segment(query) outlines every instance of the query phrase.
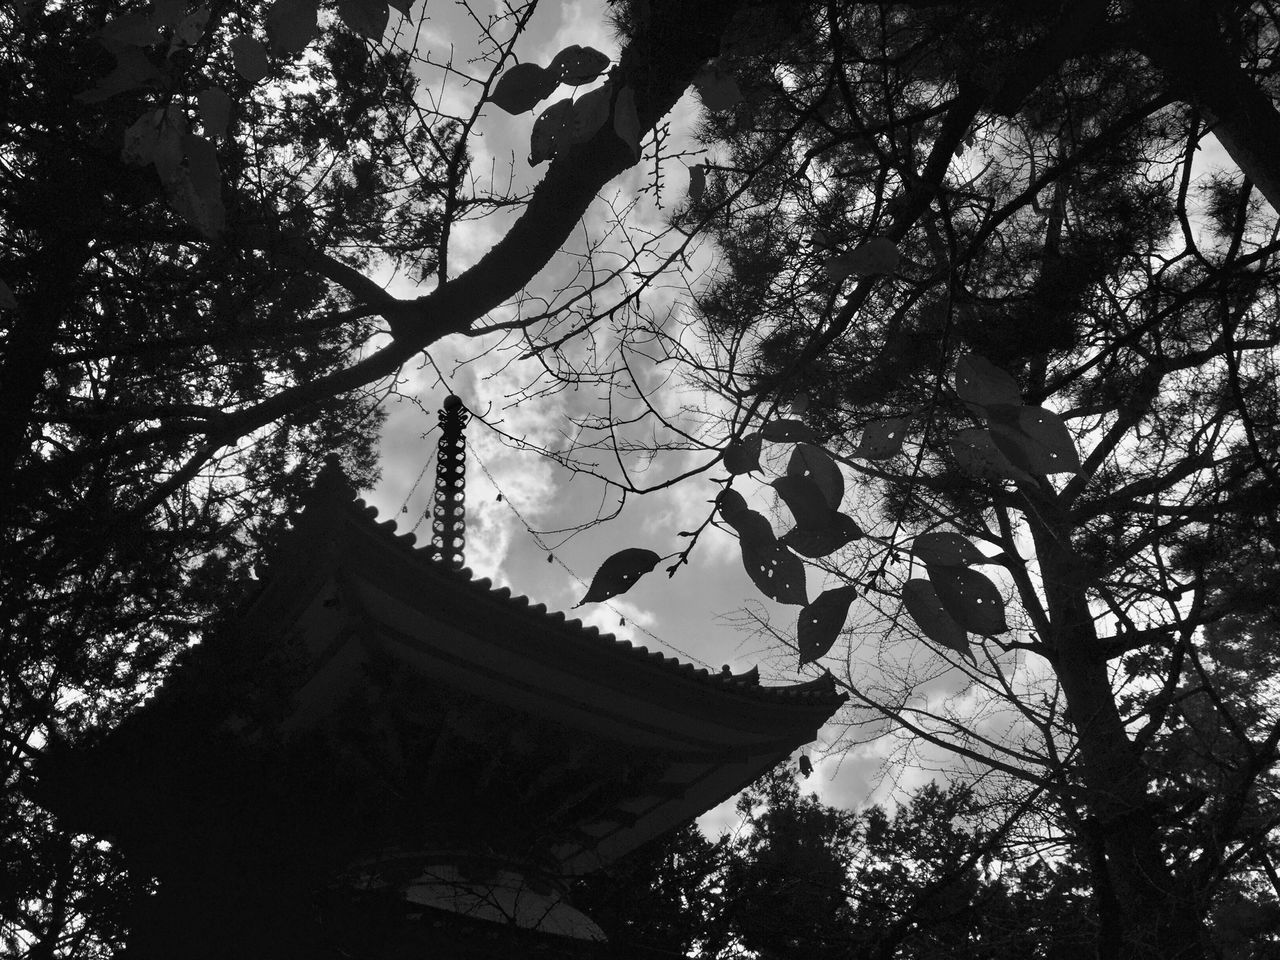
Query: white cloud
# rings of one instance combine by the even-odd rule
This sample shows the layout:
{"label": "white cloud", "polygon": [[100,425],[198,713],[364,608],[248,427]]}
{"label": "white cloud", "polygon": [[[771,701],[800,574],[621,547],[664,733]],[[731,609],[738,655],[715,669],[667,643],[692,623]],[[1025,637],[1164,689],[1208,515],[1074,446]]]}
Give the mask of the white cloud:
{"label": "white cloud", "polygon": [[[476,421],[469,428],[467,564],[477,573],[551,608],[570,611],[603,558],[626,546],[642,546],[666,555],[688,544],[678,533],[703,523],[719,488],[707,478],[724,474],[719,468],[643,498],[632,498],[620,519],[569,538],[566,530],[612,508],[617,495],[586,475],[574,476],[531,451],[518,449]],[[609,633],[667,653],[684,652],[717,668],[724,662],[741,671],[778,652],[716,617],[759,597],[742,567],[737,539],[711,527],[702,534],[691,560],[672,580],[659,567],[624,597],[569,612]],[[561,449],[572,439],[570,417],[602,407],[611,387],[615,404],[625,402],[619,384],[598,384],[518,403],[513,402],[537,376],[537,361],[517,361],[495,336],[478,339],[454,337],[430,349],[442,372],[467,405],[508,435],[538,446]],[[370,498],[409,530],[429,509],[434,478],[435,414],[446,392],[430,367],[408,371],[401,390],[419,401],[393,403],[383,439],[383,482]],[[850,808],[931,779],[934,774],[893,768],[895,741],[877,741],[836,758],[809,752],[817,768],[807,784],[826,801]],[[596,3],[547,4],[518,48],[522,59],[545,62],[569,42],[594,46],[614,55],[617,49]],[[510,175],[515,191],[530,189],[547,168],[530,169],[524,159],[533,116],[512,117],[490,108],[479,127],[474,166],[484,180],[492,174],[501,185]],[[459,225],[451,242],[450,267],[455,274],[477,262],[506,231],[516,211]],[[684,405],[702,405],[706,414],[724,415],[728,408],[677,386],[658,387],[666,369],[639,370],[642,384],[663,417],[689,424]],[[610,241],[595,254],[597,267],[613,262],[627,237],[610,229],[608,207],[598,202],[572,240],[581,254],[585,237]],[[571,250],[556,257],[528,292],[549,299],[568,284],[582,261]],[[643,478],[654,485],[708,460],[710,452],[680,453],[655,462]],[[730,800],[700,818],[704,831],[714,835],[720,827],[736,828],[740,820]],[[634,230],[660,230],[665,214],[647,198],[631,211]],[[674,161],[665,170],[668,209],[679,201],[685,189],[684,161]],[[629,196],[652,176],[647,161],[606,188]],[[684,295],[675,287],[654,289],[644,302],[659,318]],[[772,493],[753,481],[735,484],[767,516],[775,500]],[[688,130],[698,106],[686,96],[672,116],[672,130]],[[440,36],[458,39],[468,30],[441,10]],[[612,333],[600,328],[594,347],[602,357],[617,345]],[[694,273],[707,269],[713,252],[707,247],[693,257]],[[794,624],[796,608],[773,607],[781,624]],[[423,293],[398,278],[392,289],[400,296]],[[582,359],[589,348],[582,341],[568,346],[569,359]],[[419,528],[420,540],[430,537],[429,517]],[[494,317],[514,316],[508,306]]]}

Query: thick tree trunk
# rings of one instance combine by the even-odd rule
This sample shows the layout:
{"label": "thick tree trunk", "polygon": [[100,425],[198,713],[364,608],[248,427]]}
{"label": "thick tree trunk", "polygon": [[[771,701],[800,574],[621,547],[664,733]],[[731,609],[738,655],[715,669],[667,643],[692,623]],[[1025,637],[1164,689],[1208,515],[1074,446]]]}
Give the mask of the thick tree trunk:
{"label": "thick tree trunk", "polygon": [[1071,547],[1065,522],[1055,523],[1053,503],[1038,504],[1031,523],[1049,608],[1052,636],[1045,638],[1056,653],[1054,665],[1079,742],[1078,774],[1083,782],[1083,804],[1088,814],[1093,836],[1085,839],[1094,847],[1094,884],[1104,933],[1097,955],[1118,960],[1198,960],[1212,956],[1201,910],[1191,890],[1174,875],[1165,860],[1148,771],[1127,733],[1119,713],[1104,660],[1097,653],[1097,636],[1087,602],[1083,570]]}
{"label": "thick tree trunk", "polygon": [[1244,174],[1257,186],[1276,211],[1280,211],[1280,116],[1271,97],[1241,68],[1240,56],[1227,44],[1211,7],[1197,0],[1142,0],[1135,7],[1142,51],[1169,79],[1181,95],[1200,108],[1215,135]]}

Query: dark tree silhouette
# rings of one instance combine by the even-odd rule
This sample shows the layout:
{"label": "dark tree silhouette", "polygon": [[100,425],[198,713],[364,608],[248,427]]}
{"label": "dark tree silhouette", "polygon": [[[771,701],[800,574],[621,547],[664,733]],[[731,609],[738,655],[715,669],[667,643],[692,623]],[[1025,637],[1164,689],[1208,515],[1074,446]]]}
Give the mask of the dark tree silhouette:
{"label": "dark tree silhouette", "polygon": [[[1280,187],[1274,13],[1269,6],[1196,2],[1111,4],[634,2],[616,7],[625,46],[602,95],[540,127],[549,169],[527,196],[476,186],[468,146],[493,98],[521,106],[529,91],[500,83],[533,4],[474,19],[480,57],[465,70],[415,46],[418,33],[379,3],[341,2],[317,24],[306,0],[240,5],[16,2],[1,10],[0,69],[6,103],[0,259],[0,616],[8,875],[4,906],[15,951],[44,956],[109,948],[117,929],[84,890],[120,891],[108,852],[57,833],[29,800],[32,762],[46,741],[119,718],[187,641],[310,479],[320,453],[342,450],[357,481],[371,476],[377,404],[402,366],[443,337],[514,331],[551,376],[616,380],[634,372],[624,358],[592,373],[565,366],[564,345],[603,322],[651,355],[665,346],[736,410],[713,437],[682,432],[682,447],[718,448],[754,432],[784,398],[808,390],[812,435],[885,494],[888,546],[941,521],[997,550],[1027,627],[1014,641],[988,642],[972,678],[1029,724],[1030,737],[994,740],[953,717],[896,711],[895,723],[1052,795],[1092,868],[1104,948],[1127,955],[1198,956],[1213,950],[1202,922],[1227,892],[1274,878],[1270,783],[1280,729],[1262,677],[1268,615],[1230,619],[1248,585],[1233,551],[1243,532],[1256,566],[1269,564],[1275,531],[1274,212]],[[563,246],[603,186],[636,163],[648,135],[695,81],[708,111],[707,140],[727,145],[694,176],[693,202],[610,274],[626,292],[602,307],[594,279],[567,288],[544,310],[495,319]],[[953,391],[954,360],[969,349],[1016,375],[1022,401],[1054,407],[1072,428],[1085,468],[1067,483],[1027,472],[994,483],[959,471],[949,438],[977,418]],[[694,352],[637,304],[708,228],[722,247],[730,281],[697,293],[710,339]],[[460,221],[515,210],[505,236],[469,269],[452,276],[449,251]],[[854,554],[830,566],[897,611],[898,588],[882,560]],[[414,71],[432,68],[461,84],[463,107],[424,108]],[[1203,186],[1191,177],[1198,148],[1212,128],[1233,163]],[[1001,658],[1031,653],[1050,671],[1037,690],[1014,689]],[[783,547],[756,550],[756,577],[791,582]],[[424,295],[399,299],[382,286],[392,268],[419,279]],[[887,691],[858,691],[880,712],[899,701]],[[839,596],[811,624],[835,622]],[[893,459],[905,430],[914,456]],[[1194,732],[1171,736],[1184,712]]]}
{"label": "dark tree silhouette", "polygon": [[1015,957],[1052,959],[1087,955],[1096,925],[1081,866],[1016,843],[968,788],[929,785],[912,792],[892,813],[879,805],[855,812],[836,809],[799,790],[794,766],[784,764],[746,790],[737,804],[743,824],[711,844],[692,827],[668,836],[606,874],[584,880],[574,900],[599,921],[622,950],[635,946],[718,960],[746,957],[791,960],[813,957],[922,960]]}
{"label": "dark tree silhouette", "polygon": [[[1257,148],[1277,120],[1268,86],[1277,32],[1270,7],[1210,5],[1036,8],[999,4],[827,5],[796,14],[779,44],[740,46],[720,61],[743,85],[744,104],[707,119],[705,183],[674,222],[690,231],[711,224],[721,255],[719,276],[694,295],[707,333],[695,348],[669,337],[669,354],[732,410],[704,439],[735,485],[706,522],[723,522],[741,538],[746,569],[766,596],[803,607],[797,625],[764,626],[808,663],[832,649],[849,599],[806,591],[804,566],[863,595],[845,683],[868,717],[991,775],[1011,798],[1037,790],[1057,804],[1056,826],[1090,874],[1101,956],[1210,957],[1274,910],[1275,772],[1280,719],[1268,676],[1266,609],[1241,603],[1270,583],[1277,529],[1277,291],[1275,209]],[[764,463],[791,532],[779,538],[738,493]],[[856,518],[841,517],[835,462],[879,503]],[[1229,152],[1221,169],[1200,159],[1212,130]],[[1245,892],[1252,905],[1230,922],[1218,922]],[[901,640],[917,624],[934,646]],[[1188,54],[1202,39],[1212,70]],[[1237,102],[1227,103],[1219,79],[1235,86]]]}
{"label": "dark tree silhouette", "polygon": [[[492,17],[472,10],[476,57],[466,69],[419,45],[421,11],[397,3],[394,23],[385,4],[340,3],[336,11],[300,0],[232,5],[115,1],[104,3],[13,3],[0,10],[0,88],[5,92],[5,146],[0,172],[0,678],[3,688],[4,949],[38,957],[109,952],[124,933],[117,906],[129,887],[107,845],[63,835],[32,799],[36,761],[52,738],[74,739],[93,726],[112,726],[151,689],[174,654],[200,637],[213,610],[234,600],[232,587],[295,507],[325,454],[339,453],[355,483],[372,481],[380,407],[402,365],[446,335],[478,336],[510,325],[486,315],[523,288],[562,245],[601,186],[635,161],[613,123],[560,159],[530,194],[508,189],[471,169],[470,142],[535,7],[519,3]],[[605,94],[630,90],[637,136],[667,111],[717,43],[735,4],[658,5],[658,15],[614,69]],[[456,278],[449,269],[453,235],[469,220],[509,211],[518,214],[503,242]],[[420,284],[424,297],[396,300],[383,287],[396,272]],[[434,75],[459,89],[444,105],[428,100],[420,83]],[[559,337],[555,322],[528,322],[530,336]],[[574,62],[568,82],[582,82],[591,63]]]}

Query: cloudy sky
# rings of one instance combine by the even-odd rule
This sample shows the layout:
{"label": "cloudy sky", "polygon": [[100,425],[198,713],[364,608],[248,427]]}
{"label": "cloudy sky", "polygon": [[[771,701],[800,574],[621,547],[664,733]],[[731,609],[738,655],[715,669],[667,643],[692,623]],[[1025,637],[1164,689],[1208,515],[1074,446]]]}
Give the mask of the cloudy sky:
{"label": "cloudy sky", "polygon": [[[468,428],[467,503],[467,565],[474,571],[554,609],[569,610],[581,599],[599,562],[622,547],[645,547],[665,556],[685,546],[676,533],[702,525],[718,488],[701,476],[659,493],[629,498],[619,518],[570,536],[566,532],[616,508],[619,495],[594,478],[571,474],[537,453],[519,450],[478,419]],[[365,496],[403,529],[416,529],[421,541],[429,536],[437,409],[450,389],[504,433],[555,449],[566,448],[573,428],[566,414],[604,405],[606,391],[598,387],[510,404],[537,371],[504,352],[484,355],[497,341],[453,338],[431,349],[431,361],[447,378],[443,386],[431,365],[403,370],[402,400],[392,400],[382,444],[382,482]],[[745,576],[735,539],[711,527],[698,543],[689,563],[672,579],[657,569],[623,597],[573,610],[573,615],[627,640],[715,669],[726,663],[737,672],[758,664],[768,683],[794,682],[816,673],[811,666],[803,677],[794,670],[794,659],[732,622],[748,602],[770,611],[776,623],[794,623],[797,610],[764,600]],[[600,2],[543,3],[515,51],[521,60],[545,64],[569,43],[592,46],[616,58],[619,47]],[[491,107],[482,121],[473,169],[525,188],[536,183],[547,167],[530,168],[525,160],[534,114],[513,117]],[[858,806],[872,798],[882,757],[876,747],[863,747],[856,755],[819,762],[811,784],[827,801]],[[455,64],[468,58],[474,32],[459,6],[429,0],[425,45],[438,55],[452,47]],[[451,269],[455,275],[488,251],[510,221],[494,217],[460,229],[451,251]],[[652,169],[643,164],[618,179],[605,192],[622,203],[632,200]],[[664,207],[678,203],[688,183],[687,158],[668,162]],[[707,454],[683,454],[656,465],[642,479],[648,484],[711,458]],[[630,218],[632,228],[661,227],[665,215],[649,196],[641,197]],[[689,94],[672,114],[672,146],[692,127],[699,107]],[[552,263],[537,284],[545,292],[562,287],[575,265],[564,259]],[[584,237],[603,238],[609,221],[608,204],[600,203],[584,224]],[[737,824],[730,803],[702,820],[708,831]],[[471,93],[457,85],[433,86],[450,103],[470,103]],[[673,390],[661,395],[669,410],[698,398]],[[660,311],[672,307],[673,292],[656,293],[646,305]],[[392,280],[392,290],[402,297],[424,293],[407,282]],[[705,249],[695,259],[695,270],[712,264],[712,251]],[[820,587],[811,576],[810,595]]]}
{"label": "cloudy sky", "polygon": [[[582,597],[599,562],[622,547],[644,547],[665,556],[685,546],[677,532],[702,525],[717,489],[704,474],[649,496],[629,498],[619,518],[570,533],[618,506],[618,492],[595,478],[561,469],[547,458],[510,442],[512,436],[551,450],[568,450],[575,434],[571,414],[606,410],[610,391],[599,385],[513,402],[538,374],[532,361],[521,362],[497,340],[453,338],[436,345],[420,367],[403,370],[400,400],[392,400],[382,446],[383,481],[367,498],[402,527],[429,537],[437,410],[448,391],[459,393],[468,408],[481,414],[468,429],[467,562],[473,571],[553,609],[570,610]],[[769,683],[794,682],[816,672],[796,673],[793,656],[741,626],[740,610],[752,603],[780,626],[794,624],[797,609],[763,601],[741,567],[736,540],[711,527],[673,580],[657,569],[623,597],[572,612],[618,637],[715,669],[726,663],[737,672],[758,664]],[[886,761],[894,744],[884,739],[821,759],[809,786],[829,802],[854,807],[891,798],[935,776],[926,769]],[[616,58],[619,48],[600,2],[543,3],[515,50],[521,60],[545,64],[569,43],[592,46]],[[534,114],[514,117],[489,107],[473,147],[475,172],[499,189],[510,180],[516,190],[532,188],[547,167],[530,168],[525,160]],[[474,28],[459,5],[430,0],[422,47],[461,66],[474,54]],[[635,197],[653,169],[645,162],[613,182],[603,196],[618,205],[636,201],[627,221],[631,239],[662,227],[665,215],[650,195]],[[455,276],[489,250],[512,220],[496,216],[457,229],[449,265]],[[927,647],[912,644],[910,669],[932,675],[922,689],[930,699],[954,695],[957,679]],[[601,200],[582,225],[583,242],[602,242],[595,266],[609,266],[607,251],[627,241],[628,235],[609,231],[609,204]],[[531,293],[549,297],[568,283],[582,261],[561,255],[544,271]],[[690,93],[672,114],[670,151],[685,147],[700,107]],[[677,455],[653,465],[642,481],[649,485],[709,460],[710,453]],[[680,203],[694,156],[667,162],[665,208]],[[446,106],[470,107],[474,94],[461,85],[436,81],[430,87]],[[657,313],[682,307],[672,286],[654,292],[645,305]],[[654,396],[667,412],[700,398],[671,386]],[[738,823],[729,803],[701,821],[711,833]],[[693,276],[714,266],[714,251],[705,246],[690,259]],[[403,297],[424,293],[405,281],[392,280],[392,290]],[[815,597],[823,587],[811,571],[808,594]],[[945,768],[948,758],[937,756],[929,766]],[[811,754],[821,757],[825,745],[821,739]]]}

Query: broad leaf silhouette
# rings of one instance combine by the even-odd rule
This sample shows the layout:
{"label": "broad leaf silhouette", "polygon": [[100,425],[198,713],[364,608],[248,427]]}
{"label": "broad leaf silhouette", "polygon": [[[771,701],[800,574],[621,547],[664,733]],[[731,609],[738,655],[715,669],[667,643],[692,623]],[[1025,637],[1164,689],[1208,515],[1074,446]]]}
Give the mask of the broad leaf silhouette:
{"label": "broad leaf silhouette", "polygon": [[892,418],[868,423],[857,448],[853,451],[853,456],[873,460],[890,458],[900,453],[905,436],[907,420],[902,418]]}
{"label": "broad leaf silhouette", "polygon": [[842,630],[850,605],[857,595],[854,586],[845,586],[825,591],[816,599],[802,609],[798,617],[797,638],[800,665],[816,661],[830,650]]}
{"label": "broad leaf silhouette", "polygon": [[899,265],[900,255],[896,244],[887,237],[874,237],[859,245],[847,255],[847,261],[850,272],[860,278],[893,273]]}
{"label": "broad leaf silhouette", "polygon": [[777,541],[749,541],[744,538],[741,543],[744,567],[759,590],[768,597],[782,603],[801,605],[807,604],[804,563]]}
{"label": "broad leaf silhouette", "polygon": [[708,110],[715,112],[731,109],[743,100],[743,95],[734,77],[716,64],[712,64],[705,67],[695,75],[693,83],[700,99]]}
{"label": "broad leaf silhouette", "polygon": [[313,0],[276,0],[266,14],[265,28],[271,44],[285,54],[296,54],[319,36],[317,17],[317,3]]}
{"label": "broad leaf silhouette", "polygon": [[800,475],[782,477],[772,481],[771,485],[788,507],[796,521],[798,527],[808,530],[820,530],[830,525],[834,514],[823,491],[812,477]]}
{"label": "broad leaf silhouette", "polygon": [[235,71],[250,83],[256,83],[265,77],[269,70],[269,63],[265,49],[259,41],[250,36],[242,34],[231,39],[230,43]]}
{"label": "broad leaf silhouette", "polygon": [[990,405],[987,409],[992,440],[1013,465],[1032,474],[1076,473],[1081,466],[1074,442],[1064,422],[1053,412],[1038,406]]}
{"label": "broad leaf silhouette", "polygon": [[103,101],[124,92],[159,84],[161,78],[160,73],[139,47],[112,43],[105,44],[116,59],[115,68],[101,79],[94,87],[75,95],[74,99],[86,103],[95,103]]}
{"label": "broad leaf silhouette", "polygon": [[803,556],[816,559],[827,556],[848,544],[862,538],[865,533],[852,518],[841,512],[832,511],[826,526],[816,529],[805,529],[797,527],[789,531],[780,538],[780,542]]}
{"label": "broad leaf silhouette", "polygon": [[532,167],[558,154],[571,138],[571,127],[574,110],[574,102],[569,98],[565,98],[547,107],[535,122],[532,129],[529,162]]}
{"label": "broad leaf silhouette", "polygon": [[113,18],[104,24],[101,31],[101,37],[105,40],[136,46],[147,46],[159,41],[159,25],[151,15],[143,13],[132,13]]}
{"label": "broad leaf silhouette", "polygon": [[166,193],[172,207],[185,219],[207,237],[214,237],[221,233],[225,225],[225,211],[221,196],[221,175],[214,146],[208,139],[186,133],[181,140],[181,152],[186,162],[178,167],[166,179]]}
{"label": "broad leaf silhouette", "polygon": [[759,543],[770,544],[775,542],[776,538],[769,522],[763,515],[749,508],[744,498],[735,491],[728,489],[723,492],[718,499],[717,505],[723,519],[739,536],[743,543]]}
{"label": "broad leaf silhouette", "polygon": [[501,75],[490,96],[491,102],[508,113],[520,114],[532,109],[537,103],[555,91],[559,81],[548,71],[536,63],[522,63],[510,67]]}
{"label": "broad leaf silhouette", "polygon": [[914,538],[910,552],[927,565],[952,566],[964,566],[983,562],[985,558],[981,553],[968,539],[957,533],[949,532],[934,532],[920,535]]}
{"label": "broad leaf silhouette", "polygon": [[779,419],[767,422],[761,429],[761,435],[767,440],[774,442],[801,442],[816,443],[816,438],[811,429],[801,421],[793,419]]}
{"label": "broad leaf silhouette", "polygon": [[641,548],[627,548],[607,558],[598,569],[586,594],[574,607],[603,601],[626,592],[646,573],[651,572],[662,558],[653,551]]}
{"label": "broad leaf silhouette", "polygon": [[730,442],[725,450],[723,461],[726,469],[732,474],[737,475],[753,472],[760,469],[759,457],[761,452],[762,438],[759,433],[751,433]]}
{"label": "broad leaf silhouette", "polygon": [[802,442],[797,444],[788,463],[787,475],[791,476],[798,475],[811,477],[822,492],[829,506],[833,509],[838,509],[843,499],[844,487],[843,477],[837,464],[822,448],[812,444]]}
{"label": "broad leaf silhouette", "polygon": [[548,72],[554,76],[559,83],[576,86],[594,81],[609,67],[610,59],[607,55],[591,47],[572,45],[560,51],[553,59],[548,68]]}
{"label": "broad leaf silhouette", "polygon": [[1008,631],[1004,613],[1004,604],[997,588],[984,574],[966,567],[933,565],[928,567],[929,577],[938,598],[951,618],[968,631],[989,636]]}
{"label": "broad leaf silhouette", "polygon": [[939,645],[955,651],[975,662],[964,628],[953,619],[944,607],[931,582],[921,578],[912,578],[905,583],[902,590],[902,598],[905,609],[921,630],[930,640]]}
{"label": "broad leaf silhouette", "polygon": [[218,87],[211,87],[201,91],[197,96],[205,132],[208,137],[215,138],[224,136],[229,123],[232,103],[226,91]]}
{"label": "broad leaf silhouette", "polygon": [[950,442],[950,449],[959,466],[968,473],[980,477],[1029,481],[1034,480],[1026,471],[1015,466],[996,444],[991,432],[984,428],[964,428]]}
{"label": "broad leaf silhouette", "polygon": [[582,95],[574,103],[571,127],[571,141],[576,144],[588,141],[603,127],[609,117],[610,99],[613,88],[609,83]]}
{"label": "broad leaf silhouette", "polygon": [[386,0],[337,0],[337,10],[342,19],[353,31],[366,38],[375,41],[381,40],[390,18]]}
{"label": "broad leaf silhouette", "polygon": [[984,357],[974,352],[960,358],[957,363],[955,379],[955,390],[961,400],[982,406],[998,403],[1003,404],[1020,404],[1022,400],[1021,390],[1012,376],[994,365]]}

